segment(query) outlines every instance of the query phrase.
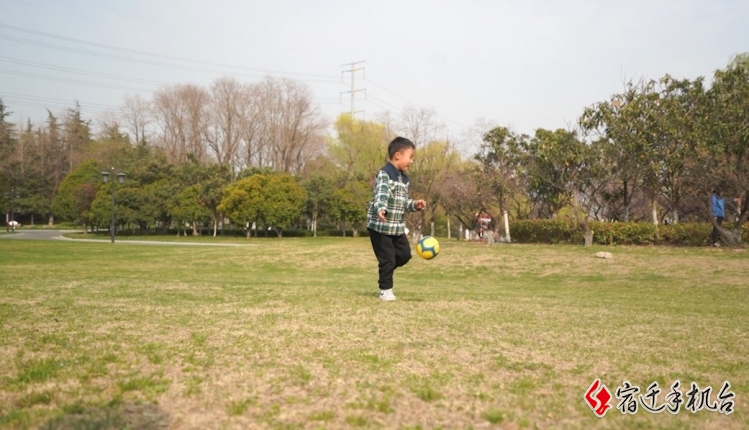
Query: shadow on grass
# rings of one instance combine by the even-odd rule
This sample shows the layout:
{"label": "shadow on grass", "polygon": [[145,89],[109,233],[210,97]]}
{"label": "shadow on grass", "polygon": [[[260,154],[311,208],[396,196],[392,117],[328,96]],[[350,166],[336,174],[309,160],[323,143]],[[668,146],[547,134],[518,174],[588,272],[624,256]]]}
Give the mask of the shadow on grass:
{"label": "shadow on grass", "polygon": [[168,414],[156,405],[147,403],[139,404],[126,402],[112,404],[100,407],[84,407],[77,404],[63,408],[63,414],[55,417],[38,428],[44,430],[75,430],[84,429],[88,430],[123,429],[133,429],[154,430],[167,429],[171,426]]}

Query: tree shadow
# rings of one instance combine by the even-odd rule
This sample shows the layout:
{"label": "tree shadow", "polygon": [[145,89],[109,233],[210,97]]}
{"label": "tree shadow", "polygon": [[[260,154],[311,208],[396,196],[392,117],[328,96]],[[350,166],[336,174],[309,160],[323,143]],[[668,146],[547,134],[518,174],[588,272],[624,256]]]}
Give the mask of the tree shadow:
{"label": "tree shadow", "polygon": [[130,402],[114,402],[104,406],[97,406],[85,407],[76,405],[64,408],[65,412],[61,415],[55,417],[38,428],[45,430],[98,430],[121,429],[132,429],[155,430],[168,429],[170,425],[169,415],[158,406],[150,403],[137,404]]}

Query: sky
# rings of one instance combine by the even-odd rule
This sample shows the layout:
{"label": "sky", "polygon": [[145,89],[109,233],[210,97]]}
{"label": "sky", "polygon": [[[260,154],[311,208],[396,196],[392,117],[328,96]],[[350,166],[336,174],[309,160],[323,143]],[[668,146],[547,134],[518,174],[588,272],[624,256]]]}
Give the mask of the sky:
{"label": "sky", "polygon": [[107,112],[118,112],[127,94],[138,94],[147,99],[157,88],[177,84],[196,84],[207,88],[218,78],[228,76],[249,84],[269,75],[294,79],[306,84],[323,114],[332,121],[338,114],[350,111],[351,72],[348,63],[357,62],[354,77],[355,107],[360,118],[372,120],[387,110],[397,117],[404,108],[433,109],[448,138],[456,138],[480,123],[510,127],[514,132],[531,134],[538,128],[566,128],[575,122],[585,108],[623,90],[626,80],[657,79],[667,74],[677,78],[711,77],[714,71],[725,67],[733,55],[749,51],[749,0],[630,0],[626,2],[595,0],[223,0],[0,0],[0,96],[13,114],[11,121],[41,124],[47,116],[46,108],[58,115],[78,101],[84,117],[95,122]]}

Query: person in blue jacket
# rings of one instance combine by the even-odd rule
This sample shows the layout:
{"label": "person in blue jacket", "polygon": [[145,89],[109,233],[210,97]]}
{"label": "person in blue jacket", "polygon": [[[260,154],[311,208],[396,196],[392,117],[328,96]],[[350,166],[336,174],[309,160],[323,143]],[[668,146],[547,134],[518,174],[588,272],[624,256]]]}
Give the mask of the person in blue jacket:
{"label": "person in blue jacket", "polygon": [[719,237],[720,233],[717,226],[721,225],[725,217],[725,204],[724,200],[721,196],[721,191],[716,188],[711,196],[711,209],[712,215],[717,227],[714,223],[713,229],[711,235],[712,242],[712,246],[716,247],[720,247]]}

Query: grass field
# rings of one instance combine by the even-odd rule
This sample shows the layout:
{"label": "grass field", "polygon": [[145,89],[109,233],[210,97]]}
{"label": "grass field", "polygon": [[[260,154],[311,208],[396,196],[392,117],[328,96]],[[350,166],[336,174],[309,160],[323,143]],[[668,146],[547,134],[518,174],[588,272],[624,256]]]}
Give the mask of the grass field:
{"label": "grass field", "polygon": [[[482,428],[692,428],[737,429],[749,426],[749,251],[703,248],[596,248],[511,245],[493,246],[442,240],[442,254],[432,262],[415,258],[396,274],[397,302],[383,303],[377,298],[375,261],[367,239],[320,238],[316,239],[250,239],[248,247],[144,246],[125,244],[0,240],[0,428],[86,429],[329,428],[477,429]],[[712,400],[725,380],[735,394],[735,411],[731,416],[709,411],[652,414],[641,409],[634,415],[623,415],[615,407],[597,419],[582,397],[596,377],[613,393],[626,379],[643,391],[655,380],[661,385],[660,404],[677,378],[685,394],[690,383],[713,387]],[[592,257],[599,249],[614,252],[611,261]]]}

